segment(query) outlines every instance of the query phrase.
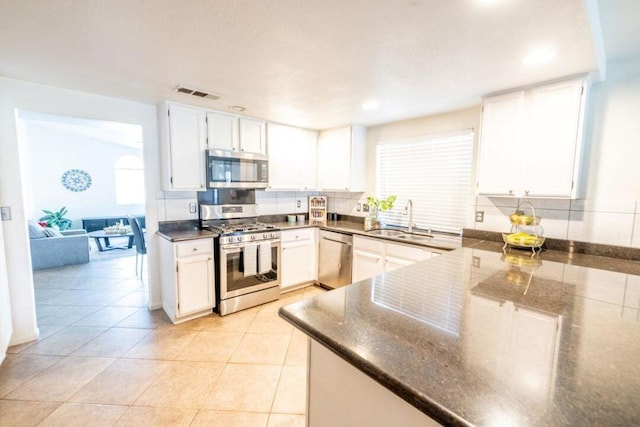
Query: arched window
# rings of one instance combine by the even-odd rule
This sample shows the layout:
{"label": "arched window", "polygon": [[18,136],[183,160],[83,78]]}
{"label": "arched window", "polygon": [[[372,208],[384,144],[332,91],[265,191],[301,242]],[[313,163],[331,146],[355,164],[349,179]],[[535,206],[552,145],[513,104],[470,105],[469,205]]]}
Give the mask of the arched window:
{"label": "arched window", "polygon": [[144,183],[143,162],[138,156],[127,155],[119,158],[115,165],[116,202],[118,205],[137,204],[144,204]]}

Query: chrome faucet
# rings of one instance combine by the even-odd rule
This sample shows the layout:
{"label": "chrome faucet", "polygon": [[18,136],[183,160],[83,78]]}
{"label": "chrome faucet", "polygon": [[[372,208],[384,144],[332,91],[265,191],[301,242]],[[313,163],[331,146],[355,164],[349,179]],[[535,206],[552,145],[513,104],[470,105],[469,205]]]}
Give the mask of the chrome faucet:
{"label": "chrome faucet", "polygon": [[411,233],[413,232],[413,228],[415,224],[413,222],[413,203],[411,199],[407,199],[407,204],[405,207],[405,214],[409,213],[407,214],[409,215],[408,222],[408,232]]}

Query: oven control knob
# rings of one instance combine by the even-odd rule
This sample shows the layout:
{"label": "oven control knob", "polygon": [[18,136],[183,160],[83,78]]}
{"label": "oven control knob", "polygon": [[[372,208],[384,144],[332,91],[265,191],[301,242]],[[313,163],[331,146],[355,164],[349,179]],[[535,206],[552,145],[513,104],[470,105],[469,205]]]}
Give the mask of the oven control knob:
{"label": "oven control knob", "polygon": [[275,233],[271,233],[271,238],[276,238],[277,236],[277,234]]}
{"label": "oven control knob", "polygon": [[251,237],[251,240],[255,240],[256,236],[255,235],[251,235],[250,239]]}
{"label": "oven control knob", "polygon": [[229,239],[232,244],[235,240],[236,242],[239,241],[238,238],[232,237],[229,238]]}
{"label": "oven control knob", "polygon": [[269,238],[269,234],[268,233],[264,233],[263,236],[264,239]]}

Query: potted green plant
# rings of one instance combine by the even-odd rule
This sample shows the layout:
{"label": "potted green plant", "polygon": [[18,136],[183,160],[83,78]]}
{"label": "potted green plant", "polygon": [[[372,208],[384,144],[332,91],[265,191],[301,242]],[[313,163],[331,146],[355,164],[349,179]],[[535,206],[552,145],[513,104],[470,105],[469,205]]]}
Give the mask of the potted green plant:
{"label": "potted green plant", "polygon": [[365,231],[381,227],[381,223],[379,217],[380,212],[384,212],[393,208],[393,205],[398,196],[395,195],[391,195],[387,197],[379,199],[373,196],[368,196],[365,203],[369,208],[369,216],[365,218]]}
{"label": "potted green plant", "polygon": [[68,213],[66,207],[62,207],[59,211],[42,210],[46,215],[40,218],[39,221],[44,221],[47,227],[57,228],[60,230],[65,230],[71,228],[72,221],[64,216]]}

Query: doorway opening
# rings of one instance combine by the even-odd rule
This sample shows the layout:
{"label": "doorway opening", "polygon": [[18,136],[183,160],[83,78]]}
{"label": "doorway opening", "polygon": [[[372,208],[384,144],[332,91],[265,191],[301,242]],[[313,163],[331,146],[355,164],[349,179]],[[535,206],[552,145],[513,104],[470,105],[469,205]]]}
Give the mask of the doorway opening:
{"label": "doorway opening", "polygon": [[126,319],[147,308],[148,302],[147,270],[138,271],[135,260],[146,246],[134,236],[130,223],[135,217],[144,228],[145,206],[142,125],[63,116],[24,111],[17,111],[18,138],[23,151],[25,210],[28,218],[37,314],[41,340],[67,326],[108,328],[127,323]]}

